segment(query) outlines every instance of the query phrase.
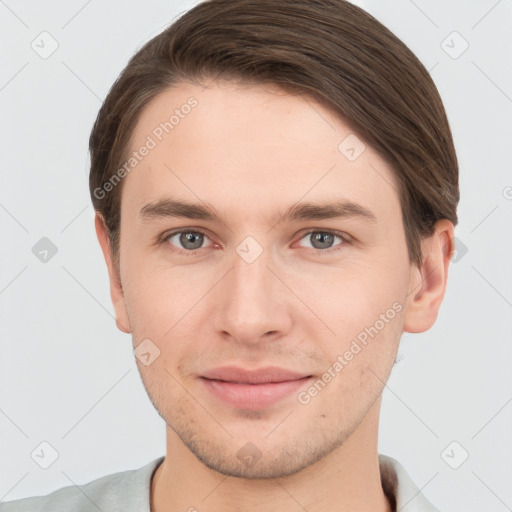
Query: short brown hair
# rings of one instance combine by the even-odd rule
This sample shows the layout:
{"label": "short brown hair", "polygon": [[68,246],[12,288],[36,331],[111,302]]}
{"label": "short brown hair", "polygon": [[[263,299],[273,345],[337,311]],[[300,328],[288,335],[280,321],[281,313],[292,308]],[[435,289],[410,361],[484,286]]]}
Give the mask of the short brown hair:
{"label": "short brown hair", "polygon": [[196,5],[135,53],[110,90],[99,112],[90,136],[89,146],[91,158],[90,191],[94,208],[105,220],[115,261],[119,261],[120,210],[122,182],[106,194],[97,194],[123,164],[130,150],[130,138],[142,110],[156,95],[184,81],[203,83],[212,78],[222,78],[248,84],[276,85],[285,91],[302,94],[322,104],[340,116],[361,140],[373,147],[390,166],[398,181],[403,221],[411,262],[419,265],[422,259],[420,239],[432,234],[436,221],[447,218],[456,226],[459,195],[457,158],[447,117],[437,89],[428,72],[411,50],[389,30],[367,12],[345,0],[209,0]]}

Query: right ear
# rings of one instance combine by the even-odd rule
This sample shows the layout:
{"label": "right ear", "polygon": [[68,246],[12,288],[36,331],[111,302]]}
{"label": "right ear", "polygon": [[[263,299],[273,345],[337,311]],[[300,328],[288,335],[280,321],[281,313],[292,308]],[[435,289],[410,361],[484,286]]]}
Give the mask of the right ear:
{"label": "right ear", "polygon": [[108,271],[110,284],[110,289],[111,299],[114,307],[116,318],[116,324],[119,330],[125,333],[131,333],[129,318],[127,312],[122,285],[120,277],[120,272],[115,263],[113,257],[108,230],[102,214],[96,211],[95,220],[95,227],[98,240],[101,247]]}

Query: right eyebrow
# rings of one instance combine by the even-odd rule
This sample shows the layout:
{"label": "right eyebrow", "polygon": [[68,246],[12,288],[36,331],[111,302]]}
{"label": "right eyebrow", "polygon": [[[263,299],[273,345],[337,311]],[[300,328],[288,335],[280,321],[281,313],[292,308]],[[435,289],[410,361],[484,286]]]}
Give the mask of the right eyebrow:
{"label": "right eyebrow", "polygon": [[149,221],[162,218],[175,217],[180,217],[193,219],[206,220],[223,223],[225,222],[221,215],[210,205],[195,204],[184,201],[172,199],[163,199],[156,202],[148,203],[140,210],[139,215],[143,221]]}

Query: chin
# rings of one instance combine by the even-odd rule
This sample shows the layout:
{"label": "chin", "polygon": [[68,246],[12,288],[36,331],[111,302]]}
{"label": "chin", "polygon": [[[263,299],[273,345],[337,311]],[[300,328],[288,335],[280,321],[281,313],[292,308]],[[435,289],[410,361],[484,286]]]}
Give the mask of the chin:
{"label": "chin", "polygon": [[184,443],[200,462],[210,469],[226,476],[249,479],[270,479],[286,477],[297,473],[313,465],[343,443],[344,439],[339,432],[336,437],[321,437],[317,435],[315,439],[306,440],[304,435],[300,435],[300,441],[292,442],[289,437],[285,441],[275,438],[275,446],[265,439],[261,440],[238,442],[234,440],[229,441],[225,444],[216,444],[210,440],[200,442],[196,436],[190,438],[179,436]]}

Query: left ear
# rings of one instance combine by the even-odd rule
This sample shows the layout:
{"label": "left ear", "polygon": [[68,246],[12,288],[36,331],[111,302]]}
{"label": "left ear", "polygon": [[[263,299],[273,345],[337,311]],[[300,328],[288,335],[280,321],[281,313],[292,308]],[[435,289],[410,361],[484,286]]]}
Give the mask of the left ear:
{"label": "left ear", "polygon": [[431,328],[437,317],[445,292],[448,274],[448,268],[455,248],[453,239],[454,235],[454,226],[448,219],[442,219],[436,223],[433,234],[421,241],[422,253],[422,262],[419,268],[415,265],[411,267],[410,284],[403,330],[406,332],[415,333],[423,332]]}

